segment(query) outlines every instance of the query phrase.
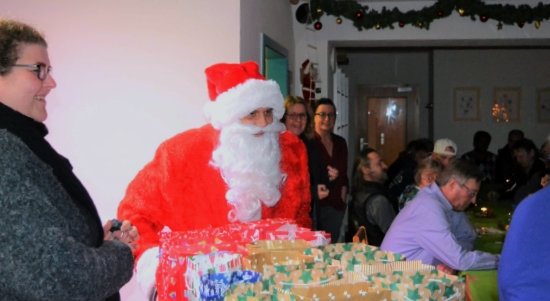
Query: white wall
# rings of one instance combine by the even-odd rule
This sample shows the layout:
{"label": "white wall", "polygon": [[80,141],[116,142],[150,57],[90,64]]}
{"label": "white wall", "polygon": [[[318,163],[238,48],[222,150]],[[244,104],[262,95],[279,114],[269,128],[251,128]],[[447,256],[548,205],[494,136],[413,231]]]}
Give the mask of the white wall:
{"label": "white wall", "polygon": [[[44,33],[49,44],[49,53],[58,87],[47,97],[49,117],[46,123],[51,133],[46,137],[58,151],[70,159],[77,175],[90,192],[103,220],[113,217],[128,184],[136,174],[152,157],[160,142],[183,130],[205,124],[201,109],[208,100],[204,70],[209,65],[220,62],[240,62],[240,1],[168,0],[157,1],[145,0],[103,0],[85,1],[63,0],[19,0],[15,1],[0,1],[0,16],[14,18],[32,25]],[[123,290],[123,300],[140,300],[135,284],[131,282]]]}
{"label": "white wall", "polygon": [[[459,156],[472,149],[473,134],[478,130],[485,130],[492,135],[491,151],[495,152],[507,142],[507,135],[510,130],[516,128],[523,130],[526,136],[534,141],[538,147],[543,143],[550,132],[550,123],[538,123],[536,110],[537,100],[537,88],[550,88],[550,51],[546,49],[514,49],[466,50],[439,50],[434,52],[434,138],[449,137],[457,143]],[[495,87],[521,87],[520,122],[498,123],[494,122],[491,114],[494,101],[493,92]],[[453,121],[453,92],[455,87],[473,87],[480,87],[480,121]]]}
{"label": "white wall", "polygon": [[251,60],[260,63],[261,57],[261,34],[264,33],[288,51],[290,70],[294,70],[293,64],[294,60],[294,41],[292,31],[292,23],[291,6],[288,1],[257,1],[243,0],[241,4],[241,61],[247,61]]}

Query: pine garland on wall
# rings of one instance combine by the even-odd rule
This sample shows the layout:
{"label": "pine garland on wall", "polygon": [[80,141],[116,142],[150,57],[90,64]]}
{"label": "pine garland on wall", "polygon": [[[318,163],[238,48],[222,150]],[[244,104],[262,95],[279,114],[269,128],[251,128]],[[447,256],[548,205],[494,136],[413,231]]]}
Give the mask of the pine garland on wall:
{"label": "pine garland on wall", "polygon": [[344,18],[352,21],[354,26],[359,30],[377,29],[403,27],[408,25],[428,30],[434,20],[445,18],[457,11],[461,17],[469,17],[474,21],[486,22],[490,20],[497,20],[497,29],[501,30],[503,25],[514,25],[523,28],[526,23],[533,24],[538,29],[542,21],[548,20],[550,16],[550,4],[544,4],[540,2],[535,6],[524,4],[518,6],[506,4],[487,4],[481,0],[437,0],[433,5],[417,10],[401,11],[397,8],[389,9],[383,7],[381,11],[374,10],[353,0],[310,0],[308,4],[301,4],[296,11],[296,19],[302,23],[314,23],[314,28],[318,30],[323,29],[320,19],[323,14],[337,16],[336,23],[341,24]]}

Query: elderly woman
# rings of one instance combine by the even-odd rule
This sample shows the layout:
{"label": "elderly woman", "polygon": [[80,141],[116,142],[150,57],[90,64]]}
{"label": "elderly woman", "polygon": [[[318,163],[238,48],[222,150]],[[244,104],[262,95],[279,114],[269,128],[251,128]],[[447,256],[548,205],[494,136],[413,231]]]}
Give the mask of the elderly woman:
{"label": "elderly woman", "polygon": [[131,278],[133,266],[132,241],[138,238],[137,230],[128,222],[124,222],[120,231],[110,232],[111,220],[103,228],[94,204],[86,190],[74,174],[68,160],[56,152],[44,138],[48,132],[43,123],[47,116],[46,97],[56,84],[50,73],[51,69],[46,42],[39,32],[27,25],[13,20],[0,19],[0,218],[2,224],[0,238],[0,299],[13,300],[119,300],[118,290]]}
{"label": "elderly woman", "polygon": [[310,215],[312,219],[312,230],[318,230],[318,205],[319,201],[325,198],[330,194],[327,188],[328,182],[328,173],[323,170],[318,151],[313,143],[312,139],[314,134],[313,121],[311,109],[309,105],[305,102],[303,98],[295,96],[287,96],[284,101],[285,109],[285,113],[281,121],[285,124],[286,128],[292,133],[300,138],[306,146],[308,157],[308,167],[310,175],[311,199],[311,211]]}

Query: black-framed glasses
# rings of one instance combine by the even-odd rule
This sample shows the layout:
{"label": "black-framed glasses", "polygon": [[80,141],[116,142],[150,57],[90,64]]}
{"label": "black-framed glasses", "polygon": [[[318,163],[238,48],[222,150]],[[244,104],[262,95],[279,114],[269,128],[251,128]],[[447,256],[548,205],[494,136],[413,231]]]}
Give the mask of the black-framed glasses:
{"label": "black-framed glasses", "polygon": [[35,70],[31,70],[36,73],[38,78],[42,81],[44,81],[47,77],[50,72],[51,72],[52,68],[51,66],[47,66],[47,65],[43,63],[38,63],[40,64],[18,64],[12,65],[12,67],[21,68],[31,68]]}
{"label": "black-framed glasses", "polygon": [[289,113],[291,114],[287,114],[287,118],[291,119],[292,120],[305,120],[307,118],[307,114],[303,113]]}
{"label": "black-framed glasses", "polygon": [[315,115],[320,117],[322,119],[327,118],[327,117],[332,120],[336,118],[336,114],[334,113],[329,113],[322,112],[318,113],[315,113]]}

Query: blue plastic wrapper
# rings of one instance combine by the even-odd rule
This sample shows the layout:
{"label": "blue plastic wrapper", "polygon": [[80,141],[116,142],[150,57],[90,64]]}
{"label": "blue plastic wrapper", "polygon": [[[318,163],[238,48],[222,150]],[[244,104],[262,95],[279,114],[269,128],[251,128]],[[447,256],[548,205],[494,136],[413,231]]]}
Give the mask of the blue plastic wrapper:
{"label": "blue plastic wrapper", "polygon": [[200,286],[199,288],[202,300],[221,301],[224,299],[224,293],[231,288],[231,284],[242,283],[253,283],[258,282],[261,276],[259,273],[251,271],[235,271],[231,273],[211,273],[202,275],[200,281]]}

